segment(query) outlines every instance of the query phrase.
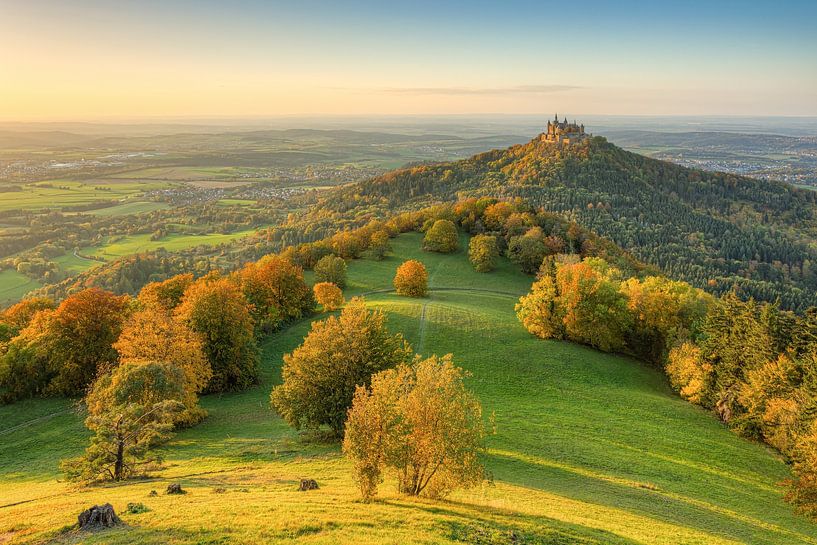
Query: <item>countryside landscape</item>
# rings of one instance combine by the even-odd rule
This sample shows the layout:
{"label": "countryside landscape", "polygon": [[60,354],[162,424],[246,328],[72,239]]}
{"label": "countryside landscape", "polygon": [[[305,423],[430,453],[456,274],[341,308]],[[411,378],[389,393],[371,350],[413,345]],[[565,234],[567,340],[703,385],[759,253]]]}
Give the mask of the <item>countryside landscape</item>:
{"label": "countryside landscape", "polygon": [[817,11],[810,2],[567,5],[547,2],[469,3],[271,2],[203,3],[1,2],[2,85],[0,89],[0,544],[272,544],[679,545],[817,545],[817,73],[808,53],[817,47]]}

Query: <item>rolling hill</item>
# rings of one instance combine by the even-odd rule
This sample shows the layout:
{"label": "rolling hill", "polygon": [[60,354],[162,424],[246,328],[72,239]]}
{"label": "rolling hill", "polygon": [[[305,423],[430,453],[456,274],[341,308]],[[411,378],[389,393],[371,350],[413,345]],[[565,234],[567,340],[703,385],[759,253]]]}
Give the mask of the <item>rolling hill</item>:
{"label": "rolling hill", "polygon": [[522,197],[533,205],[561,214],[617,243],[641,260],[657,266],[670,275],[719,294],[738,286],[746,294],[769,302],[779,299],[784,307],[800,311],[817,303],[817,248],[812,244],[817,231],[817,193],[781,183],[691,169],[624,151],[598,136],[563,148],[536,138],[525,144],[480,154],[465,160],[421,166],[391,172],[377,178],[328,192],[306,223],[326,218],[328,210],[345,218],[371,212],[381,215],[392,209],[411,209],[420,203],[445,202],[468,196]]}
{"label": "rolling hill", "polygon": [[[420,354],[453,352],[455,361],[473,374],[467,382],[481,400],[486,413],[496,414],[496,433],[488,438],[486,466],[493,479],[478,489],[456,493],[446,501],[411,499],[397,494],[390,480],[382,488],[382,499],[372,504],[360,503],[348,463],[337,447],[294,432],[268,408],[269,390],[280,381],[281,356],[299,344],[311,325],[306,319],[269,338],[263,347],[262,384],[243,393],[203,397],[202,404],[211,414],[204,423],[181,433],[165,448],[166,466],[150,479],[79,489],[60,480],[58,459],[80,453],[88,434],[69,400],[32,400],[0,408],[0,543],[293,543],[427,543],[640,545],[817,544],[813,525],[782,501],[779,482],[788,476],[788,468],[768,449],[735,436],[710,414],[679,399],[671,391],[662,372],[629,358],[605,354],[573,344],[538,340],[527,333],[514,316],[513,305],[532,281],[504,259],[494,273],[474,273],[463,251],[445,256],[421,252],[419,234],[404,234],[393,241],[394,252],[383,261],[350,261],[347,296],[364,294],[369,305],[386,311],[391,329],[401,331]],[[401,260],[422,259],[431,274],[429,299],[399,298],[390,291],[392,274]],[[110,501],[128,526],[112,531],[78,535],[68,528],[82,508]],[[316,478],[321,489],[298,493],[297,480],[303,477]],[[171,497],[162,493],[169,482],[180,482],[189,493]],[[133,515],[124,509],[129,502],[143,502],[148,511]]]}

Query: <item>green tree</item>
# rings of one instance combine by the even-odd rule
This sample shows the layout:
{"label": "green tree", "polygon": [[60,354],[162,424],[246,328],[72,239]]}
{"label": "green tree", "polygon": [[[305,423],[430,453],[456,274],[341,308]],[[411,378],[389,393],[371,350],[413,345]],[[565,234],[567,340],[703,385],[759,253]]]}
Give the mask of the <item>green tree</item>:
{"label": "green tree", "polygon": [[347,266],[346,262],[343,258],[333,255],[329,255],[320,259],[315,265],[314,270],[316,282],[330,282],[342,289],[346,287],[347,277]]}
{"label": "green tree", "polygon": [[444,253],[451,253],[457,250],[459,246],[459,241],[456,227],[454,223],[449,220],[441,219],[434,222],[432,226],[426,232],[423,242],[423,250]]}
{"label": "green tree", "polygon": [[345,421],[357,385],[368,385],[373,374],[411,359],[411,349],[400,334],[391,334],[386,327],[386,318],[382,312],[367,310],[363,299],[352,299],[338,317],[333,316],[321,321],[313,322],[312,328],[302,344],[291,353],[284,356],[283,383],[272,390],[270,403],[284,419],[295,428],[315,428],[327,424],[337,438],[342,437]]}
{"label": "green tree", "polygon": [[86,400],[90,414],[86,420],[86,426],[95,433],[83,457],[62,463],[63,469],[71,479],[88,481],[105,480],[117,481],[139,474],[142,470],[159,461],[158,456],[151,456],[153,449],[169,438],[177,415],[184,407],[182,400],[185,395],[184,374],[178,367],[158,362],[126,362],[110,373],[103,374],[93,386]]}
{"label": "green tree", "polygon": [[477,272],[488,272],[494,269],[499,255],[499,249],[496,236],[488,235],[477,235],[471,238],[469,245],[469,259]]}
{"label": "green tree", "polygon": [[258,379],[258,350],[255,342],[252,319],[250,315],[250,305],[240,290],[229,279],[217,279],[203,278],[188,287],[180,304],[175,311],[175,317],[199,335],[203,342],[203,349],[212,370],[212,377],[206,389],[208,393],[242,389],[256,383]]}
{"label": "green tree", "polygon": [[510,260],[515,263],[527,274],[534,274],[540,267],[545,256],[549,254],[542,231],[539,227],[534,227],[527,231],[524,235],[511,238],[508,247],[507,254]]}

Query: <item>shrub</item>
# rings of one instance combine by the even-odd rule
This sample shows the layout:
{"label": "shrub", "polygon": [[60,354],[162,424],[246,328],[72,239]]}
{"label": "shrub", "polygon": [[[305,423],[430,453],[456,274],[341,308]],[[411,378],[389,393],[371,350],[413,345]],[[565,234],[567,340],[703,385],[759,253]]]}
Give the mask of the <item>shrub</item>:
{"label": "shrub", "polygon": [[421,262],[414,260],[408,260],[399,266],[396,272],[393,283],[398,295],[402,295],[412,297],[424,297],[427,293],[428,274],[425,267]]}
{"label": "shrub", "polygon": [[450,253],[456,251],[459,246],[458,236],[456,227],[452,221],[441,219],[434,222],[432,226],[427,230],[423,242],[423,249],[429,251],[444,253]]}
{"label": "shrub", "polygon": [[329,255],[322,258],[316,263],[314,268],[315,278],[316,282],[330,282],[342,289],[346,287],[347,265],[343,258],[333,255]]}
{"label": "shrub", "polygon": [[347,305],[338,317],[333,316],[313,323],[312,328],[302,344],[291,353],[284,356],[283,384],[274,388],[271,394],[271,403],[276,410],[289,424],[298,429],[328,425],[338,439],[342,436],[348,409],[351,405],[356,385],[369,385],[371,375],[411,359],[411,349],[401,335],[389,333],[385,325],[386,319],[382,312],[367,310],[363,299],[355,298]]}
{"label": "shrub", "polygon": [[322,305],[324,312],[329,312],[335,310],[344,304],[344,298],[342,292],[338,286],[330,282],[320,282],[322,283],[315,284],[313,288],[315,298],[318,304]]}
{"label": "shrub", "polygon": [[488,272],[494,269],[499,255],[499,249],[496,237],[488,235],[476,235],[470,240],[469,247],[469,259],[477,272]]}
{"label": "shrub", "polygon": [[343,450],[353,460],[355,477],[364,499],[369,500],[374,497],[384,467],[393,470],[398,479],[399,490],[407,494],[440,497],[455,489],[473,486],[483,479],[483,469],[478,459],[484,437],[481,407],[478,401],[463,385],[464,372],[453,364],[451,355],[441,358],[433,357],[420,361],[419,357],[413,364],[403,363],[396,368],[381,372],[373,377],[370,391],[364,386],[357,387],[346,427]]}

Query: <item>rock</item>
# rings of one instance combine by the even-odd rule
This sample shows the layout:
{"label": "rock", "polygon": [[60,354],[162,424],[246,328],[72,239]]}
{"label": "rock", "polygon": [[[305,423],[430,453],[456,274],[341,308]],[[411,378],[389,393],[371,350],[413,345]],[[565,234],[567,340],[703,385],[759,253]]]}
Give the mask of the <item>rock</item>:
{"label": "rock", "polygon": [[173,483],[169,485],[168,486],[166,490],[166,494],[183,494],[187,493],[184,491],[179,483]]}
{"label": "rock", "polygon": [[95,505],[81,513],[78,518],[78,525],[81,530],[93,530],[112,527],[122,523],[116,514],[111,504],[107,503],[103,505]]}
{"label": "rock", "polygon": [[301,479],[300,481],[299,490],[302,491],[315,490],[319,488],[317,482],[313,479]]}

